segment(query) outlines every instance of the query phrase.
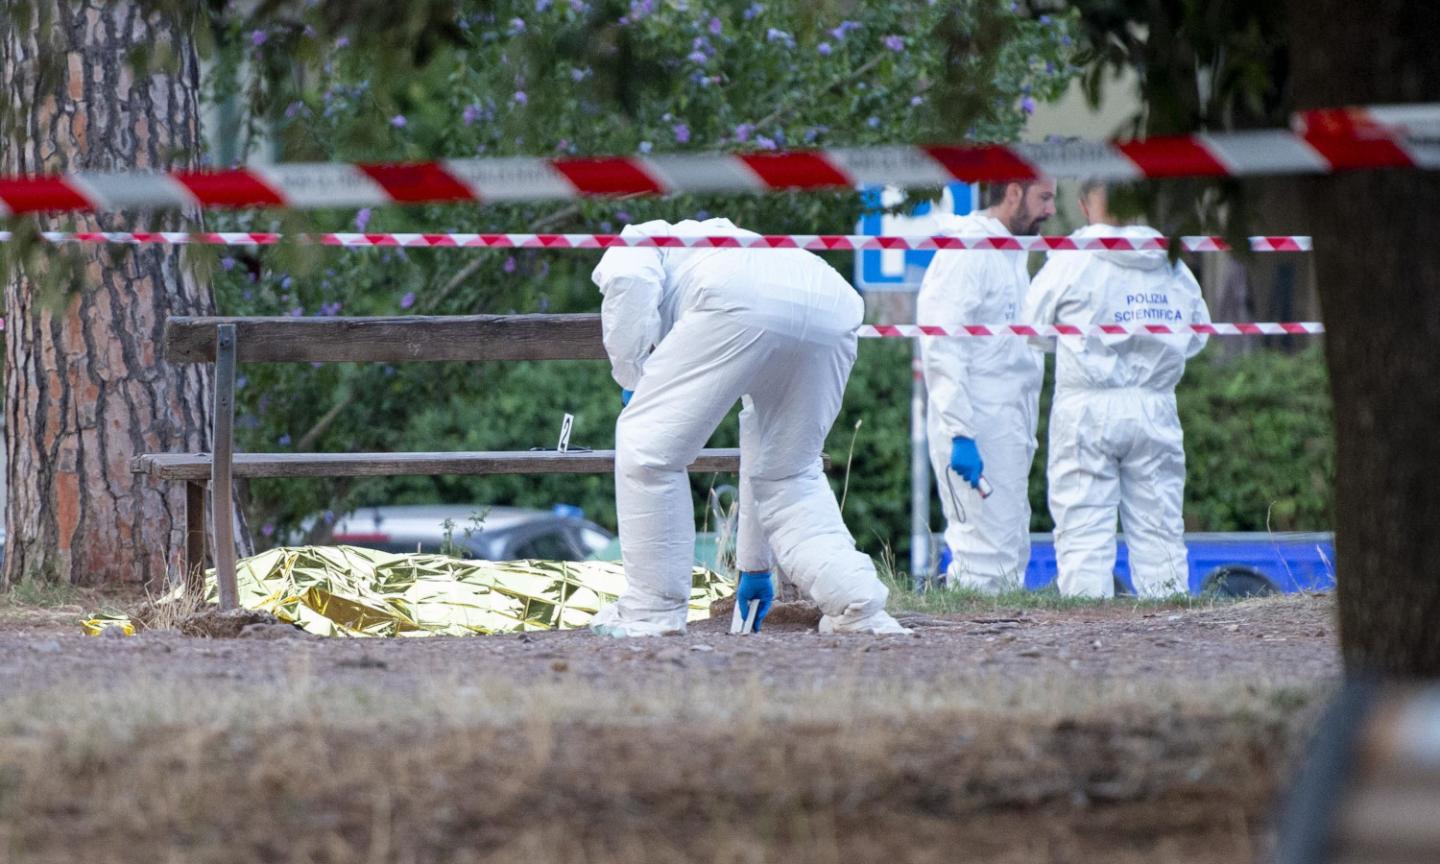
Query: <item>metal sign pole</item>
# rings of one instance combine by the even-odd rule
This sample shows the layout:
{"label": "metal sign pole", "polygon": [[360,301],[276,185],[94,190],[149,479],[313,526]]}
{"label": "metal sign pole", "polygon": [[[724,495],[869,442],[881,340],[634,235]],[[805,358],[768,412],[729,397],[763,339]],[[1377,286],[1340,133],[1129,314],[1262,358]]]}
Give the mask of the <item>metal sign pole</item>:
{"label": "metal sign pole", "polygon": [[917,590],[924,589],[930,580],[930,468],[926,422],[927,395],[922,370],[920,340],[913,340],[912,356],[911,443],[911,528],[910,571],[912,586]]}

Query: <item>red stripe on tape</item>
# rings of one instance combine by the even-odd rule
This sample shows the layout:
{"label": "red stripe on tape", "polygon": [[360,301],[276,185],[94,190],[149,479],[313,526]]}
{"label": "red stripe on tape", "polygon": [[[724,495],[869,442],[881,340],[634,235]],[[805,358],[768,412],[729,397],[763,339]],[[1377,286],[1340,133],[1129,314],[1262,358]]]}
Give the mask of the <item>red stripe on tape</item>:
{"label": "red stripe on tape", "polygon": [[1195,139],[1181,136],[1161,138],[1120,143],[1115,145],[1125,156],[1133,161],[1147,177],[1214,176],[1225,176],[1230,172]]}
{"label": "red stripe on tape", "polygon": [[1013,334],[1024,336],[1037,336],[1038,334],[1034,327],[1026,325],[1012,325],[1010,329]]}
{"label": "red stripe on tape", "polygon": [[75,190],[62,177],[39,177],[0,180],[0,197],[13,213],[36,212],[50,210],[92,210],[91,202]]}
{"label": "red stripe on tape", "polygon": [[968,182],[981,181],[1024,180],[1037,179],[1039,175],[1035,168],[1023,160],[1008,148],[999,146],[966,147],[950,145],[940,145],[921,148],[944,167],[955,179]]}
{"label": "red stripe on tape", "polygon": [[1055,327],[1058,333],[1062,335],[1083,335],[1083,331],[1080,327],[1075,325],[1061,324],[1056,323]]}
{"label": "red stripe on tape", "polygon": [[1357,136],[1372,136],[1385,127],[1378,123],[1367,109],[1356,107],[1317,109],[1298,112],[1294,115],[1294,127],[1304,134],[1350,137]]}
{"label": "red stripe on tape", "polygon": [[965,325],[963,329],[967,331],[970,335],[979,336],[988,336],[993,334],[988,327],[981,325]]}
{"label": "red stripe on tape", "polygon": [[665,191],[658,181],[629,158],[618,157],[614,158],[574,158],[552,161],[552,167],[562,173],[581,193],[601,195],[645,194],[659,194]]}
{"label": "red stripe on tape", "polygon": [[1099,325],[1099,329],[1104,333],[1114,335],[1125,335],[1127,332],[1127,328],[1122,325]]}
{"label": "red stripe on tape", "polygon": [[1151,334],[1164,335],[1170,335],[1176,332],[1166,325],[1155,325],[1145,325],[1145,330]]}
{"label": "red stripe on tape", "polygon": [[854,183],[821,153],[801,151],[789,153],[767,154],[746,154],[738,156],[769,188],[823,188],[840,186],[847,187]]}
{"label": "red stripe on tape", "polygon": [[458,247],[458,243],[453,236],[446,234],[434,234],[428,233],[423,235],[424,240],[427,245],[437,247]]}
{"label": "red stripe on tape", "polygon": [[1193,331],[1200,334],[1215,335],[1219,335],[1217,328],[1209,324],[1197,324],[1192,326]]}
{"label": "red stripe on tape", "polygon": [[919,329],[922,334],[929,336],[944,336],[949,335],[945,327],[934,325],[920,325]]}
{"label": "red stripe on tape", "polygon": [[1334,169],[1343,170],[1407,167],[1413,167],[1413,162],[1394,140],[1384,136],[1373,137],[1338,135],[1334,136],[1308,131],[1304,137],[1307,143],[1320,153]]}
{"label": "red stripe on tape", "polygon": [[476,200],[475,194],[436,162],[402,164],[361,164],[356,166],[383,188],[394,201],[404,203],[459,201]]}
{"label": "red stripe on tape", "polygon": [[1234,325],[1238,332],[1250,335],[1254,335],[1263,334],[1263,329],[1252,323],[1237,323]]}
{"label": "red stripe on tape", "polygon": [[242,169],[212,171],[178,172],[173,177],[188,189],[201,205],[221,207],[267,206],[283,206],[287,203],[281,194],[250,172]]}
{"label": "red stripe on tape", "polygon": [[1295,334],[1307,334],[1308,332],[1307,328],[1303,325],[1296,323],[1286,322],[1282,322],[1281,327],[1286,333]]}
{"label": "red stripe on tape", "polygon": [[898,326],[890,325],[875,325],[874,328],[876,332],[884,336],[892,337],[896,337],[900,336],[902,332]]}

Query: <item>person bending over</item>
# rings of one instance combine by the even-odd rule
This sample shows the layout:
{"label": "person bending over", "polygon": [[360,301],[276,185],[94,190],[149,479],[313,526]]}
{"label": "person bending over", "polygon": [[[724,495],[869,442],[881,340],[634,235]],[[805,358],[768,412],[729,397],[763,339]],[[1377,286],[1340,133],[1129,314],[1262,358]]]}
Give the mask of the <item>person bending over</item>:
{"label": "person bending over", "polygon": [[[690,595],[694,540],[694,514],[687,469],[732,406],[741,399],[741,519],[737,553],[741,574],[737,604],[759,599],[767,609],[774,592],[769,572],[775,563],[821,608],[821,632],[905,633],[884,608],[888,594],[869,557],[857,551],[822,471],[822,445],[838,413],[855,354],[864,303],[846,280],[818,257],[800,250],[764,250],[615,247],[607,251],[591,276],[602,293],[603,340],[625,403],[616,427],[616,498],[622,559],[628,585],[617,602],[598,611],[591,629],[615,637],[683,632]],[[626,225],[621,235],[756,236],[723,219]]]}

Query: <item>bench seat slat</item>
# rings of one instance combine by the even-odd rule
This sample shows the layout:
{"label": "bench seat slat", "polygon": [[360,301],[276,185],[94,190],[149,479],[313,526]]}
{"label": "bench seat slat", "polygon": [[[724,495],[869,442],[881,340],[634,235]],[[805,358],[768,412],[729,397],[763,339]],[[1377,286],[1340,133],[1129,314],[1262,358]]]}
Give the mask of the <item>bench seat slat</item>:
{"label": "bench seat slat", "polygon": [[[233,465],[234,476],[243,478],[443,475],[605,473],[614,469],[614,450],[561,452],[547,451],[418,452],[398,453],[236,453]],[[211,477],[211,453],[149,454],[134,457],[132,471],[165,480],[204,481]],[[736,472],[739,465],[739,448],[704,449],[688,470],[695,472]]]}
{"label": "bench seat slat", "polygon": [[602,360],[607,357],[602,340],[599,314],[578,314],[370,317],[169,317],[165,325],[165,359],[171,363],[214,363],[217,326],[231,323],[237,328],[237,362],[386,362],[439,361],[460,362],[534,360]]}

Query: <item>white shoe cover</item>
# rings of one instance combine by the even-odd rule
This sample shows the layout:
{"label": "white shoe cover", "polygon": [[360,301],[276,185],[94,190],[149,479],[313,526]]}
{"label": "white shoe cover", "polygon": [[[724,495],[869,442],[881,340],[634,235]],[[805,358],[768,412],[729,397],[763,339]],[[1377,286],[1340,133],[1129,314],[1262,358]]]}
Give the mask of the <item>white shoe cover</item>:
{"label": "white shoe cover", "polygon": [[866,633],[874,635],[903,635],[910,634],[914,631],[904,627],[890,615],[882,609],[855,617],[850,610],[838,617],[822,616],[818,628],[820,634],[855,634]]}
{"label": "white shoe cover", "polygon": [[590,622],[590,629],[598,635],[616,638],[645,637],[684,634],[684,628],[645,620],[623,620],[617,604],[613,604],[599,610]]}

